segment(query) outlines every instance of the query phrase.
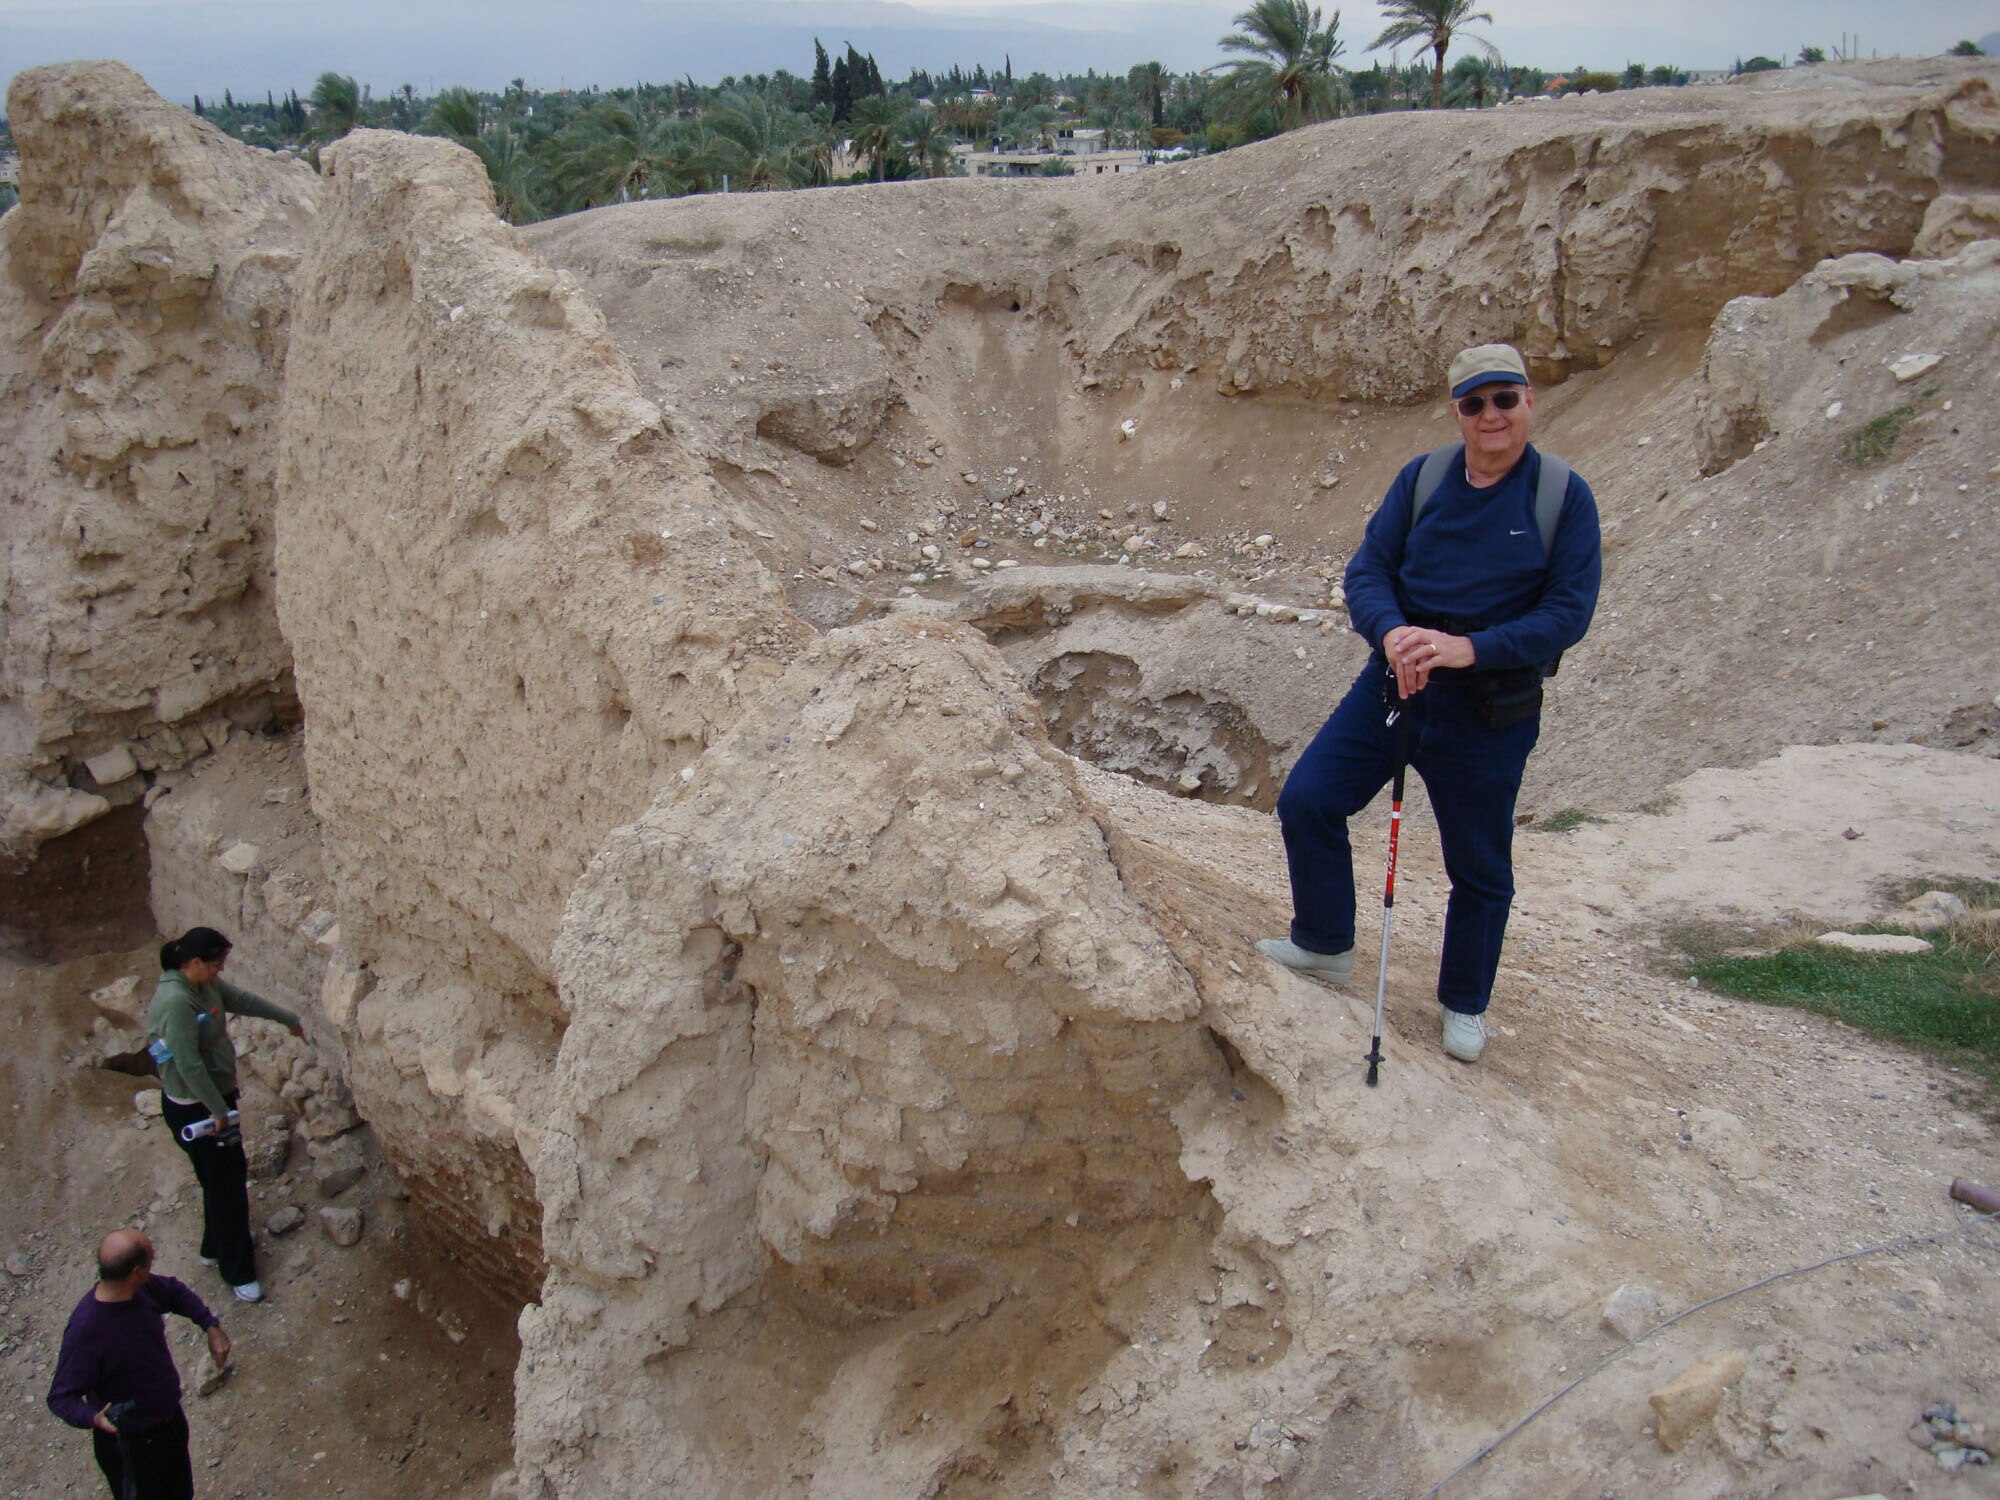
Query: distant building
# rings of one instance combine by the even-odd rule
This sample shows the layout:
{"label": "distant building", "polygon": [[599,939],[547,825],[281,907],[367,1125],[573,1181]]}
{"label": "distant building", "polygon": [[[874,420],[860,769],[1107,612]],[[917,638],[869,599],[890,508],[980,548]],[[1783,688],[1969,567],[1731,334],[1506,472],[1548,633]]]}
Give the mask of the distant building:
{"label": "distant building", "polygon": [[1057,162],[1069,167],[1072,175],[1079,177],[1115,176],[1135,171],[1149,164],[1155,153],[1135,150],[1100,150],[1087,153],[1022,151],[994,152],[969,151],[964,158],[968,174],[975,177],[1027,178],[1041,176],[1046,163]]}
{"label": "distant building", "polygon": [[1105,131],[1100,128],[1063,128],[1056,132],[1057,150],[1063,154],[1090,155],[1105,151]]}

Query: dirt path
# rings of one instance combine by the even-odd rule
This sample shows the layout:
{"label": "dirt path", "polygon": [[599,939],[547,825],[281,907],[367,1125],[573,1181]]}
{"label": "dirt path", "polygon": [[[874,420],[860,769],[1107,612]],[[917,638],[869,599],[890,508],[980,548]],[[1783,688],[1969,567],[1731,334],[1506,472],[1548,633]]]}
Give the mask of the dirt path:
{"label": "dirt path", "polygon": [[[1286,1356],[1242,1406],[1240,1466],[1263,1464],[1289,1493],[1414,1496],[1624,1341],[1600,1324],[1607,1298],[1624,1283],[1656,1294],[1660,1319],[1749,1282],[1871,1244],[1948,1229],[1961,1222],[1945,1191],[1953,1175],[2000,1180],[2000,1150],[1986,1110],[1953,1072],[1812,1016],[1744,1004],[1690,987],[1662,962],[1662,925],[1814,910],[1858,916],[1882,884],[1925,874],[2000,870],[1995,820],[1971,815],[2000,796],[2000,766],[1969,757],[1878,746],[1792,752],[1747,772],[1703,773],[1677,799],[1684,811],[1632,816],[1567,835],[1525,832],[1519,841],[1520,894],[1486,1060],[1476,1069],[1449,1063],[1438,1050],[1430,959],[1441,934],[1444,883],[1434,833],[1420,804],[1408,824],[1390,976],[1387,1060],[1379,1089],[1361,1087],[1374,999],[1376,917],[1363,912],[1362,959],[1347,996],[1277,975],[1274,1001],[1226,1019],[1225,1032],[1277,1094],[1251,1087],[1236,1119],[1188,1121],[1191,1169],[1209,1173],[1227,1213],[1230,1244],[1259,1247],[1270,1289],[1237,1294]],[[1446,1493],[1460,1497],[1934,1494],[1948,1480],[1904,1432],[1933,1401],[2000,1416],[2000,1375],[1986,1318],[2000,1273],[2000,1232],[1864,1259],[1743,1296],[1671,1328],[1590,1382]],[[1148,836],[1238,883],[1282,892],[1283,862],[1268,818],[1185,803],[1163,815],[1154,796],[1093,783],[1115,808],[1145,797]],[[1653,1437],[1647,1394],[1712,1350],[1743,1349],[1749,1368],[1718,1417],[1676,1454]],[[1225,1314],[1200,1317],[1154,1362],[1156,1425],[1193,1424],[1217,1404],[1214,1388],[1183,1372],[1204,1353],[1185,1340],[1217,1338]],[[1380,870],[1386,815],[1358,820],[1357,870]],[[1270,912],[1228,911],[1245,945]],[[1831,839],[1843,862],[1797,846]],[[1113,1460],[1090,1472],[1111,1485]]]}

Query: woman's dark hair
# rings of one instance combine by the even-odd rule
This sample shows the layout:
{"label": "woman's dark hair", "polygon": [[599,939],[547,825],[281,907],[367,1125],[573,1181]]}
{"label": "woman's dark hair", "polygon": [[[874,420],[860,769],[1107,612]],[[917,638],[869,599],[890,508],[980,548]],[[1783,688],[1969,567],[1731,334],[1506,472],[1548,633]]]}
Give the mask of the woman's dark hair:
{"label": "woman's dark hair", "polygon": [[213,963],[228,953],[233,945],[223,934],[209,927],[195,927],[186,932],[183,936],[164,945],[160,951],[160,964],[163,971],[176,971],[191,960]]}

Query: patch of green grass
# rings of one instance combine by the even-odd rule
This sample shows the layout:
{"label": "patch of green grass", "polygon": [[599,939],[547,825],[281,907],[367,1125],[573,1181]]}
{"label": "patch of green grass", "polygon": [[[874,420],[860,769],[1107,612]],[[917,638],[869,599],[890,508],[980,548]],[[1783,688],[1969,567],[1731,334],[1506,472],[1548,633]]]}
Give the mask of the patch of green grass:
{"label": "patch of green grass", "polygon": [[2000,880],[1955,876],[1951,877],[1915,877],[1890,884],[1883,892],[1890,903],[1900,905],[1928,892],[1935,890],[1957,895],[1973,910],[2000,908]]}
{"label": "patch of green grass", "polygon": [[1844,455],[1854,467],[1863,468],[1885,461],[1893,452],[1903,427],[1916,413],[1913,407],[1904,404],[1870,421],[1847,438]]}
{"label": "patch of green grass", "polygon": [[1600,815],[1585,809],[1570,807],[1559,810],[1534,825],[1544,832],[1566,833],[1582,826],[1601,823],[1605,821]]}
{"label": "patch of green grass", "polygon": [[2000,957],[1991,928],[1953,927],[1928,935],[1934,946],[1928,953],[1901,955],[1866,955],[1801,942],[1756,955],[1723,952],[1713,938],[1696,933],[1684,934],[1680,941],[1701,984],[1715,991],[1764,1004],[1802,1009],[1834,1018],[1879,1037],[1907,1045],[1978,1074],[1991,1085],[2000,1085]]}

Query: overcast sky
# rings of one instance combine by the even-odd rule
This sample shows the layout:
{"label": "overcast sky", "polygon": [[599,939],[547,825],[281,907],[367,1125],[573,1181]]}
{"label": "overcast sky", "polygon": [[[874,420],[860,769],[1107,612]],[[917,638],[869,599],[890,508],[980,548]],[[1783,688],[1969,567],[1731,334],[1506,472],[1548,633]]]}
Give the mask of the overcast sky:
{"label": "overcast sky", "polygon": [[[1219,61],[1216,42],[1245,0],[599,0],[0,0],[0,72],[78,57],[113,57],[132,65],[168,97],[307,89],[322,70],[352,74],[380,95],[407,81],[426,94],[455,83],[494,90],[516,75],[541,88],[665,80],[690,75],[699,82],[784,67],[808,73],[815,34],[834,52],[846,41],[875,54],[885,76],[1012,59],[1015,71],[1123,70],[1148,59],[1181,71]],[[1862,54],[1935,55],[1959,39],[2000,32],[2000,0],[1913,0],[1897,5],[1859,0],[1680,0],[1640,4],[1606,0],[1490,0],[1495,23],[1480,28],[1508,59],[1555,69],[1585,64],[1616,71],[1630,61],[1706,69],[1758,54],[1790,58],[1805,44],[1833,51],[1857,34]],[[1373,0],[1340,8],[1348,66],[1377,60],[1363,50],[1383,25]]]}

